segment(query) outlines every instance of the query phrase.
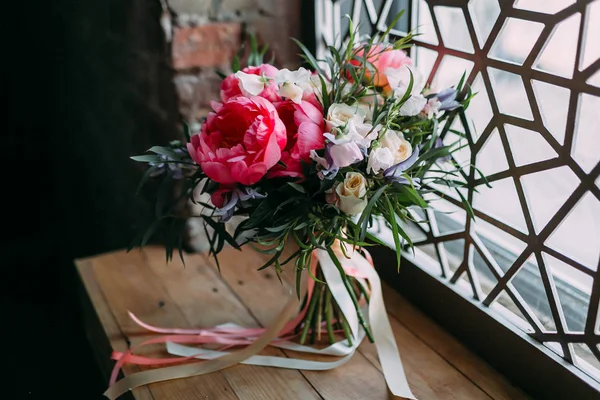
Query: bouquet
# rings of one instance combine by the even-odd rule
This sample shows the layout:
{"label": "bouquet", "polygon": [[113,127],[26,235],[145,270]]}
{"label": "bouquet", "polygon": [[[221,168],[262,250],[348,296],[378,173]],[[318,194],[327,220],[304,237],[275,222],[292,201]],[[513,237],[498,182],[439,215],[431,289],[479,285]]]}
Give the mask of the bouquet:
{"label": "bouquet", "polygon": [[[434,185],[460,186],[460,167],[449,156],[461,147],[460,143],[444,144],[440,136],[443,126],[456,110],[467,107],[472,94],[463,84],[464,76],[455,86],[436,91],[426,86],[424,80],[404,50],[410,46],[412,35],[389,42],[389,31],[380,35],[359,37],[351,22],[348,40],[339,48],[329,47],[330,55],[318,60],[299,42],[307,67],[291,71],[262,61],[267,47],[259,48],[254,41],[246,65],[241,69],[239,57],[232,63],[233,74],[223,76],[219,100],[212,103],[212,111],[194,135],[186,125],[187,143],[177,142],[150,148],[148,154],[131,158],[149,165],[145,178],[160,176],[163,181],[157,204],[158,219],[149,229],[142,241],[142,246],[159,226],[173,228],[167,239],[167,259],[171,259],[174,249],[182,249],[183,220],[172,212],[182,200],[196,202],[207,210],[202,216],[210,246],[210,254],[218,262],[218,254],[227,244],[237,249],[247,244],[270,257],[260,269],[271,267],[279,274],[287,265],[295,270],[298,296],[303,275],[309,274],[316,285],[312,296],[304,293],[305,313],[294,329],[301,344],[315,342],[323,336],[333,344],[339,331],[350,347],[354,339],[347,314],[337,302],[322,267],[323,256],[336,268],[363,332],[373,342],[374,336],[363,307],[372,289],[369,282],[345,268],[346,260],[357,256],[358,249],[384,243],[368,230],[374,223],[386,223],[391,230],[399,267],[402,251],[412,245],[404,224],[412,218],[409,208],[428,208],[427,195]],[[244,220],[232,231],[225,225],[235,215]],[[166,200],[175,186],[181,192],[172,206]],[[210,195],[210,201],[203,202],[197,197],[199,184],[202,192]],[[295,249],[290,256],[284,258],[284,248],[290,244]]]}

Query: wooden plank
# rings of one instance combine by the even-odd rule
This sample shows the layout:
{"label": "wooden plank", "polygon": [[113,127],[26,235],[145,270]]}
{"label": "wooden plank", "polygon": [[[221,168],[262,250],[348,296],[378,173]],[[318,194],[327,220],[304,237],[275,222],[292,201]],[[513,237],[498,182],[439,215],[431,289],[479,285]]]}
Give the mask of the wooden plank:
{"label": "wooden plank", "polygon": [[[103,373],[107,383],[111,372],[112,364],[109,357],[113,348],[116,351],[126,351],[128,347],[126,339],[120,330],[104,297],[93,272],[94,258],[76,260],[76,266],[87,298],[87,302],[90,302],[94,310],[84,309],[85,313],[83,317],[87,336],[93,346],[98,363]],[[133,395],[136,399],[145,400],[154,400],[148,386],[133,389]],[[135,365],[128,365],[124,367],[125,374],[131,374],[141,370]],[[107,340],[111,349],[106,349],[105,347]],[[96,324],[96,318],[101,323],[100,328]]]}
{"label": "wooden plank", "polygon": [[[108,337],[117,349],[121,340],[130,341],[133,345],[156,335],[150,335],[132,321],[127,314],[128,309],[132,311],[147,323],[168,326],[189,327],[179,308],[162,286],[159,279],[151,271],[142,252],[136,251],[131,253],[115,252],[91,259],[93,273],[107,305],[120,329],[120,333],[113,333]],[[231,386],[220,371],[212,374],[152,384],[149,388],[153,399],[170,399],[177,400],[202,398],[215,399],[238,399]],[[167,356],[162,345],[144,347],[138,354],[153,357]],[[128,365],[122,371],[128,376],[132,371]],[[143,370],[149,367],[139,367]]]}
{"label": "wooden plank", "polygon": [[[230,289],[215,273],[206,257],[199,255],[189,255],[185,257],[186,263],[185,268],[178,259],[166,266],[164,259],[164,248],[150,248],[145,251],[148,258],[148,266],[161,281],[172,300],[176,303],[190,325],[198,327],[208,327],[227,322],[232,322],[249,327],[257,327],[257,323],[249,314],[247,309],[235,296]],[[285,392],[285,399],[319,399],[319,396],[298,370],[294,370],[244,365],[240,365],[221,371],[240,399],[277,399]],[[248,257],[240,257],[235,264],[227,266],[240,270],[249,270],[255,266],[247,263]],[[260,354],[276,356],[284,356],[280,349],[267,348]],[[273,310],[270,319],[280,310]],[[237,252],[238,257],[242,254]]]}
{"label": "wooden plank", "polygon": [[434,350],[451,365],[458,370],[494,399],[501,400],[525,400],[530,398],[518,388],[512,385],[506,378],[477,356],[451,335],[406,300],[389,286],[384,285],[384,298],[388,312],[400,321],[403,325],[428,346]]}

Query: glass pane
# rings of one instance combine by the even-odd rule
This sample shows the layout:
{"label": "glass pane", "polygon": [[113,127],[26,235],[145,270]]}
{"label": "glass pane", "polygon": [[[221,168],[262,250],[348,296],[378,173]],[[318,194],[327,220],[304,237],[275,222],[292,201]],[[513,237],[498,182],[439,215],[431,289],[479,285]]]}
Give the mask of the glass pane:
{"label": "glass pane", "polygon": [[487,0],[485,1],[471,1],[468,6],[475,28],[475,29],[481,49],[484,46],[495,23],[500,13],[500,7],[497,0]]}
{"label": "glass pane", "polygon": [[521,179],[533,221],[536,232],[540,232],[555,214],[573,192],[579,183],[579,180],[573,172],[567,167],[561,167],[526,175],[520,178]]}
{"label": "glass pane", "polygon": [[600,201],[588,191],[569,213],[559,226],[545,242],[551,248],[579,262],[592,270],[596,270],[597,268],[600,256]]}
{"label": "glass pane", "polygon": [[494,58],[518,64],[523,64],[537,40],[545,25],[539,23],[513,18],[507,18],[500,33],[496,39],[489,54]]}
{"label": "glass pane", "polygon": [[434,11],[435,15],[440,28],[442,39],[446,47],[471,53],[473,53],[473,45],[468,30],[462,9],[455,7],[435,6]]}
{"label": "glass pane", "polygon": [[600,12],[600,1],[595,1],[587,6],[587,16],[585,24],[585,37],[583,53],[580,68],[582,70],[586,68],[596,60],[600,58],[600,48],[597,41],[600,36]]}
{"label": "glass pane", "polygon": [[478,186],[478,193],[474,193],[474,207],[479,210],[523,232],[527,232],[525,221],[514,183],[512,178],[505,179],[494,181],[492,188],[482,185]]}
{"label": "glass pane", "polygon": [[476,163],[477,168],[486,176],[503,171],[507,170],[509,167],[499,133],[497,129],[494,129],[477,154]]}
{"label": "glass pane", "polygon": [[516,126],[506,124],[504,126],[516,167],[558,157],[558,155],[539,132],[533,131]]}
{"label": "glass pane", "polygon": [[[597,128],[600,127],[600,97],[585,94],[581,94],[579,99],[580,103],[577,115],[576,135],[575,136],[573,157],[585,172],[590,172],[600,160],[600,139]],[[594,129],[590,129],[590,127],[597,127]]]}
{"label": "glass pane", "polygon": [[552,73],[561,76],[572,78],[575,62],[575,56],[577,48],[577,41],[581,16],[577,13],[556,26],[535,65],[536,69]]}
{"label": "glass pane", "polygon": [[424,42],[436,45],[438,44],[438,41],[430,11],[428,6],[425,0],[418,0],[417,17],[417,24],[416,29],[419,34],[416,39]]}
{"label": "glass pane", "polygon": [[575,3],[575,0],[547,0],[543,1],[537,0],[518,0],[515,6],[516,8],[543,13],[553,14]]}
{"label": "glass pane", "polygon": [[561,145],[564,141],[570,93],[568,89],[537,80],[533,80],[532,85],[539,109],[545,126]]}
{"label": "glass pane", "polygon": [[529,101],[523,83],[522,78],[518,75],[502,70],[488,67],[488,71],[492,84],[493,94],[496,99],[498,106],[500,112],[510,115],[530,120],[534,119],[529,106]]}

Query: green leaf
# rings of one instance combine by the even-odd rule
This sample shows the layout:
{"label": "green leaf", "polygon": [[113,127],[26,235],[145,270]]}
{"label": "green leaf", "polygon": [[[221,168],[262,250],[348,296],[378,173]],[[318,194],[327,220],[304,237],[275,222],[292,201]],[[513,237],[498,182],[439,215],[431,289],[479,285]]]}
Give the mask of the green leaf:
{"label": "green leaf", "polygon": [[140,181],[136,190],[136,196],[140,193],[148,179],[149,179],[152,173],[157,170],[157,166],[155,165],[150,167],[145,171],[145,172],[140,180]]}
{"label": "green leaf", "polygon": [[306,59],[309,63],[312,68],[320,74],[323,74],[323,72],[314,56],[312,54],[306,47],[306,46],[296,39],[292,37],[292,39],[300,48],[303,52],[306,57]]}
{"label": "green leaf", "polygon": [[460,93],[462,89],[466,76],[466,71],[464,71],[460,79],[458,84],[457,85],[456,89],[458,93]]}
{"label": "green leaf", "polygon": [[154,234],[159,227],[161,223],[161,220],[156,219],[150,226],[146,231],[143,237],[140,245],[143,247],[145,246]]}
{"label": "green leaf", "polygon": [[304,188],[304,187],[299,184],[292,182],[290,182],[286,183],[297,191],[305,194],[306,192]]}
{"label": "green leaf", "polygon": [[166,156],[171,158],[175,160],[180,160],[180,155],[178,154],[173,150],[169,148],[160,146],[153,146],[147,151],[152,152],[153,152],[157,154]]}
{"label": "green leaf", "polygon": [[140,162],[161,162],[162,160],[159,156],[155,155],[140,155],[138,156],[133,156],[129,158],[133,160]]}
{"label": "green leaf", "polygon": [[330,105],[330,98],[329,93],[327,89],[327,85],[323,76],[319,74],[319,79],[321,83],[321,95],[323,106],[323,108],[325,112],[326,113]]}
{"label": "green leaf", "polygon": [[274,255],[269,261],[259,268],[258,267],[258,271],[264,270],[265,269],[276,262],[279,258],[281,255],[282,251],[280,251]]}
{"label": "green leaf", "polygon": [[270,204],[268,200],[263,200],[254,211],[250,214],[249,219],[245,221],[245,229],[249,230],[258,227],[260,223],[270,215],[273,211]]}
{"label": "green leaf", "polygon": [[282,225],[274,227],[265,227],[264,229],[268,231],[269,232],[276,233],[284,231],[285,229],[289,227],[290,223],[287,223]]}
{"label": "green leaf", "polygon": [[232,68],[232,72],[234,73],[238,72],[241,68],[240,63],[240,57],[237,55],[233,57],[231,68]]}
{"label": "green leaf", "polygon": [[388,185],[383,185],[375,192],[367,204],[361,215],[357,224],[358,227],[360,227],[360,234],[359,239],[355,236],[355,241],[364,241],[365,235],[366,237],[366,232],[370,214],[377,201],[382,194],[388,187]]}
{"label": "green leaf", "polygon": [[224,240],[237,250],[241,250],[241,249],[237,242],[233,238],[226,230],[224,224],[214,221],[212,217],[204,215],[202,217],[207,223],[209,225],[213,228],[216,234],[218,234],[219,240]]}
{"label": "green leaf", "polygon": [[397,267],[399,271],[401,259],[401,246],[399,234],[398,226],[396,218],[396,214],[393,206],[386,194],[386,196],[383,197],[387,205],[388,211],[388,218],[386,218],[391,225],[394,242],[397,259]]}
{"label": "green leaf", "polygon": [[464,196],[458,188],[455,189],[455,190],[459,196],[464,207],[467,213],[471,219],[475,220],[475,217],[473,209],[471,205]]}
{"label": "green leaf", "polygon": [[399,12],[394,19],[389,25],[388,27],[382,36],[382,38],[386,38],[394,27],[398,22],[403,15],[405,11],[406,10],[403,10]]}
{"label": "green leaf", "polygon": [[397,186],[398,190],[404,194],[416,205],[422,208],[426,208],[429,206],[428,205],[425,201],[414,188],[404,185],[399,185],[401,186]]}
{"label": "green leaf", "polygon": [[184,121],[182,121],[183,131],[186,138],[189,141],[192,135],[191,136],[191,132],[190,127],[188,123]]}

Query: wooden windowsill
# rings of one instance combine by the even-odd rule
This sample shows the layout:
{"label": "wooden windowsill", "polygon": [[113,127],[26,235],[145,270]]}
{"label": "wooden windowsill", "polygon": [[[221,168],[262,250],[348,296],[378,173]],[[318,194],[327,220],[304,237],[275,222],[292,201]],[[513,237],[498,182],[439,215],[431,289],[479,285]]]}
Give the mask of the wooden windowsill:
{"label": "wooden windowsill", "polygon": [[[140,342],[155,336],[135,324],[127,314],[128,309],[149,324],[167,327],[206,327],[233,321],[245,326],[265,326],[285,303],[285,291],[272,270],[258,271],[265,257],[249,249],[240,252],[232,249],[225,250],[220,256],[221,276],[212,262],[202,255],[187,255],[185,268],[178,259],[165,265],[164,248],[150,247],[127,253],[120,251],[75,261],[83,286],[84,317],[86,322],[86,332],[102,369],[107,378],[113,363],[109,358],[112,351],[123,351]],[[343,399],[389,399],[374,346],[365,340],[349,363],[330,371],[303,371],[240,365],[207,375],[158,383],[132,390],[132,397],[136,399]],[[390,288],[384,286],[384,296],[408,379],[414,394],[420,399],[526,399],[527,396]],[[139,354],[156,357],[167,356],[163,346],[147,347]],[[292,352],[268,347],[263,354],[283,356],[297,356]],[[141,367],[126,365],[121,372],[126,375],[139,371]]]}

